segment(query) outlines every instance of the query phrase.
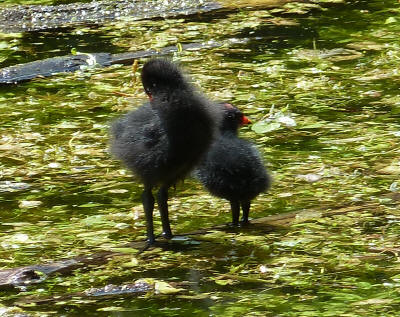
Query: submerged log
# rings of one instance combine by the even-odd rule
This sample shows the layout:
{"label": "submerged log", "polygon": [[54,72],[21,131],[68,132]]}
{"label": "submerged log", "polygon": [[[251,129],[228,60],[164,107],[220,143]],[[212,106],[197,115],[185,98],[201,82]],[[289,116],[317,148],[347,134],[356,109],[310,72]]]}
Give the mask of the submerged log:
{"label": "submerged log", "polygon": [[[122,252],[105,251],[94,254],[81,256],[73,258],[54,262],[47,264],[41,264],[15,268],[12,269],[0,270],[0,289],[18,289],[19,287],[42,282],[49,276],[57,273],[66,275],[78,268],[86,268],[89,266],[99,266],[107,262],[114,257],[123,254]],[[250,228],[257,230],[276,230],[279,228],[286,228],[297,222],[303,222],[322,217],[330,217],[336,215],[352,212],[358,212],[367,208],[377,208],[379,205],[368,205],[348,206],[328,211],[320,210],[304,210],[297,212],[292,212],[255,219],[251,221]],[[207,229],[181,234],[177,237],[186,236],[190,236],[203,235],[211,231],[220,230],[226,230],[227,225],[219,225]],[[149,247],[145,241],[136,241],[120,247],[123,248],[130,248],[137,249],[139,254]],[[159,242],[156,246],[168,245],[168,242]]]}
{"label": "submerged log", "polygon": [[174,295],[183,293],[187,293],[190,289],[190,282],[169,282],[169,283],[159,280],[149,278],[147,279],[140,279],[133,282],[119,285],[109,284],[103,287],[97,288],[93,288],[80,292],[45,297],[35,296],[28,296],[18,300],[18,301],[13,304],[17,306],[33,305],[46,305],[58,303],[73,299],[107,299],[115,297],[120,297],[121,295],[135,297],[151,293],[155,295]]}
{"label": "submerged log", "polygon": [[48,264],[42,264],[34,265],[11,269],[1,270],[0,273],[0,289],[11,289],[20,286],[25,286],[42,282],[44,280],[50,275],[57,273],[66,274],[76,269],[92,264],[96,264],[98,265],[107,262],[109,257],[115,256],[116,252],[100,252],[100,253],[87,256],[80,256],[75,258],[53,262]]}

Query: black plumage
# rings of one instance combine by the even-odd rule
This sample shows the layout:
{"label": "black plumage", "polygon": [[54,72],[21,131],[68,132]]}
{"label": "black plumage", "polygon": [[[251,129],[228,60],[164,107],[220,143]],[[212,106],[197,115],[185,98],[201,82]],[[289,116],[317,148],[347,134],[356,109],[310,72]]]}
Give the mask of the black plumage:
{"label": "black plumage", "polygon": [[242,223],[248,223],[248,219],[251,201],[258,195],[269,188],[271,183],[271,179],[265,168],[260,154],[254,145],[248,141],[238,137],[238,127],[249,122],[241,111],[229,104],[222,104],[223,110],[223,115],[222,124],[220,128],[220,135],[211,146],[205,158],[196,170],[197,177],[211,194],[228,200],[231,204],[232,218],[232,223],[235,227],[239,224],[240,206],[243,211]]}
{"label": "black plumage", "polygon": [[111,147],[111,152],[141,179],[144,185],[142,198],[147,224],[147,238],[150,243],[154,243],[153,220],[154,198],[152,192],[153,188],[159,186],[157,197],[163,228],[163,235],[167,238],[172,238],[168,215],[168,188],[186,176],[200,160],[208,149],[212,142],[220,120],[221,113],[220,109],[196,91],[187,81],[177,66],[165,59],[154,59],[147,62],[143,67],[141,75],[143,87],[149,98],[150,102],[127,114],[113,123],[111,131],[112,136]]}

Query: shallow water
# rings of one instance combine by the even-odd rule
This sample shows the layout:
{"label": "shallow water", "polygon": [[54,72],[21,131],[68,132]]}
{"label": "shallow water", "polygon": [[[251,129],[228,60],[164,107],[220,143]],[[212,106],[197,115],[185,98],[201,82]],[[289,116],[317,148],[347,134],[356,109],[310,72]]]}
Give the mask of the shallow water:
{"label": "shallow water", "polygon": [[[261,151],[274,178],[273,189],[255,200],[250,214],[253,218],[306,209],[315,211],[288,228],[267,231],[254,229],[218,231],[194,237],[198,243],[189,246],[175,242],[170,250],[157,248],[138,255],[129,251],[100,267],[77,271],[71,276],[56,276],[20,292],[0,292],[1,303],[10,309],[31,295],[35,298],[79,293],[92,287],[130,283],[140,278],[183,283],[189,291],[173,295],[119,296],[106,299],[67,298],[36,306],[22,305],[22,310],[33,316],[60,315],[191,316],[395,316],[399,308],[399,285],[398,242],[400,214],[397,207],[400,167],[398,141],[400,136],[398,91],[400,71],[399,34],[399,5],[397,1],[375,0],[310,6],[289,4],[280,9],[247,8],[176,19],[117,22],[95,27],[83,27],[52,31],[0,35],[0,62],[2,67],[47,57],[67,54],[73,49],[82,52],[119,52],[155,48],[183,43],[237,39],[236,43],[213,49],[177,53],[174,57],[190,73],[194,83],[211,98],[231,102],[251,117],[254,126],[241,129],[241,136],[252,140]],[[133,181],[129,173],[108,154],[108,125],[112,119],[141,104],[146,99],[131,67],[115,65],[109,68],[86,69],[74,74],[63,74],[18,85],[0,87],[0,194],[0,267],[7,268],[52,261],[115,248],[145,235],[145,225],[140,202],[141,185]],[[196,181],[189,179],[171,192],[170,207],[173,233],[184,233],[228,222],[230,218],[228,203],[207,194]],[[324,213],[354,205],[364,206],[357,211],[323,217]],[[160,230],[160,220],[156,214],[155,229]],[[297,125],[287,126],[288,118],[293,119]]]}

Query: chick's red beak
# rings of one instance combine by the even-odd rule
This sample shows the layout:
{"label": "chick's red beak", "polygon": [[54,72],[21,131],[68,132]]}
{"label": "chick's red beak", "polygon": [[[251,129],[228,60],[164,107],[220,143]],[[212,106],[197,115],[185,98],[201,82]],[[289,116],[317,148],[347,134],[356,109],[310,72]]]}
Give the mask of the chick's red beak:
{"label": "chick's red beak", "polygon": [[241,124],[244,125],[251,124],[250,118],[249,120],[246,116],[243,115],[241,120]]}
{"label": "chick's red beak", "polygon": [[145,92],[149,99],[149,101],[152,101],[153,99],[152,93],[148,89],[144,88],[144,92]]}

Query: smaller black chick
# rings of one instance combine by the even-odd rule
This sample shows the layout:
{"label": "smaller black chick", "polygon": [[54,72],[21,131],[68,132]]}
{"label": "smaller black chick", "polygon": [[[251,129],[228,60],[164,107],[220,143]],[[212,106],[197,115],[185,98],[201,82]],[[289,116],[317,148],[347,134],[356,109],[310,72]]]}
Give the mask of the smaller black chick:
{"label": "smaller black chick", "polygon": [[220,128],[220,135],[212,145],[206,156],[200,164],[196,172],[197,177],[210,193],[218,197],[225,198],[230,202],[232,214],[232,226],[239,226],[240,206],[243,211],[242,224],[247,224],[251,202],[258,194],[265,191],[270,187],[271,179],[264,166],[260,154],[253,144],[245,140],[238,137],[238,128],[243,125],[251,122],[234,105],[226,104],[222,104],[223,110],[223,119]]}

